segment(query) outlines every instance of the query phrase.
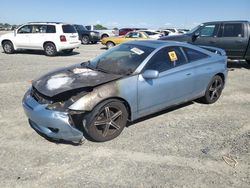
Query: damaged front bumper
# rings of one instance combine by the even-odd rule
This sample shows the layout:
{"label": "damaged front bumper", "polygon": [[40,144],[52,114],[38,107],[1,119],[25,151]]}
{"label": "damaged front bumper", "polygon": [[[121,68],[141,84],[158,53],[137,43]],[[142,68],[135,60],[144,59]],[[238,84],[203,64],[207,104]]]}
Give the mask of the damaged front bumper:
{"label": "damaged front bumper", "polygon": [[82,142],[84,138],[82,132],[72,126],[71,123],[69,115],[67,112],[55,111],[46,109],[47,104],[41,104],[36,101],[30,94],[30,90],[28,90],[23,99],[22,103],[25,113],[29,119],[29,124],[30,122],[31,127],[43,135],[56,140],[63,140],[78,143]]}

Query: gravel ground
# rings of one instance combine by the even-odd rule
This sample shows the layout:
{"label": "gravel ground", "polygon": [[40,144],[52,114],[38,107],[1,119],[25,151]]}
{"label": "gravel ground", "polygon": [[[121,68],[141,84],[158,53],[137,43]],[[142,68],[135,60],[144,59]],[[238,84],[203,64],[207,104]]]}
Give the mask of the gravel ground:
{"label": "gravel ground", "polygon": [[[56,57],[45,57],[42,52],[21,52],[11,55],[4,54],[1,48],[0,55],[0,91],[1,95],[0,110],[0,187],[109,187],[231,187],[250,187],[250,118],[249,114],[250,108],[250,67],[244,62],[229,62],[228,66],[230,70],[227,84],[219,101],[212,105],[206,105],[192,102],[153,115],[135,122],[123,131],[119,137],[111,141],[103,143],[96,143],[88,141],[80,147],[65,143],[57,143],[46,140],[31,129],[24,114],[21,104],[22,97],[30,85],[29,81],[53,69],[78,63],[89,59],[105,51],[100,44],[95,45],[83,45],[70,56],[60,55]],[[227,164],[223,159],[224,155],[237,161],[237,165]]]}

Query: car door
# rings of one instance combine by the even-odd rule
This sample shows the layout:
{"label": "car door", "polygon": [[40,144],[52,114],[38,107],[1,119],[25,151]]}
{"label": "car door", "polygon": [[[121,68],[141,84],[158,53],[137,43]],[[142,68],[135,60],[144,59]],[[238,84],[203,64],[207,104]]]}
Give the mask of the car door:
{"label": "car door", "polygon": [[189,63],[192,67],[194,71],[195,80],[194,85],[194,96],[195,98],[198,97],[203,94],[209,82],[214,74],[214,71],[217,67],[209,60],[209,56],[206,54],[196,50],[186,47],[184,47],[182,48],[185,53]]}
{"label": "car door", "polygon": [[17,31],[15,35],[15,40],[14,42],[16,47],[19,48],[29,48],[30,46],[30,36],[32,32],[32,26],[30,25],[25,25],[21,27],[20,27]]}
{"label": "car door", "polygon": [[221,27],[219,31],[219,35],[217,39],[216,46],[220,48],[224,49],[229,57],[233,57],[237,58],[237,57],[241,58],[244,57],[245,51],[247,47],[248,43],[248,34],[244,32],[247,31],[243,28],[246,27],[243,23],[224,23]]}
{"label": "car door", "polygon": [[43,49],[43,44],[46,40],[45,39],[46,35],[46,31],[47,27],[46,25],[32,25],[32,32],[29,37],[30,39],[30,47],[33,49]]}
{"label": "car door", "polygon": [[217,23],[215,24],[207,24],[202,26],[195,34],[192,39],[190,43],[193,44],[197,45],[212,46],[216,46],[217,41],[217,37],[219,26],[219,24]]}
{"label": "car door", "polygon": [[[178,47],[167,47],[158,51],[149,61],[138,78],[138,114],[141,116],[149,114],[160,110],[164,108],[190,99],[192,95],[194,88],[194,72],[191,66],[188,64],[186,59],[183,54],[182,50]],[[147,79],[143,77],[143,73],[147,70],[157,70],[159,73],[159,77],[152,79]],[[175,55],[176,59],[171,59],[171,54]]]}

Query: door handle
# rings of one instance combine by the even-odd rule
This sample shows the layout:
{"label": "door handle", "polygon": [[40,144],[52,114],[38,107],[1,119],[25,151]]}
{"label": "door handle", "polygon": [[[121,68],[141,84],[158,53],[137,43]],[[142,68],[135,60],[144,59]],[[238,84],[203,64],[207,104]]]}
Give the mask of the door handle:
{"label": "door handle", "polygon": [[189,76],[192,74],[190,73],[185,74],[188,76]]}

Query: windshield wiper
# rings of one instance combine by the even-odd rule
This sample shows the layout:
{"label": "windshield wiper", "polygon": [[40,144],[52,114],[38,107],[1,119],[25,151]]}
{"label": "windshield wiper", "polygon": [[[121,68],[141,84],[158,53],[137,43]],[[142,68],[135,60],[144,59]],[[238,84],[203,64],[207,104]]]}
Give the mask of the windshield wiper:
{"label": "windshield wiper", "polygon": [[111,72],[108,71],[99,67],[96,67],[95,70],[106,73],[110,74]]}

